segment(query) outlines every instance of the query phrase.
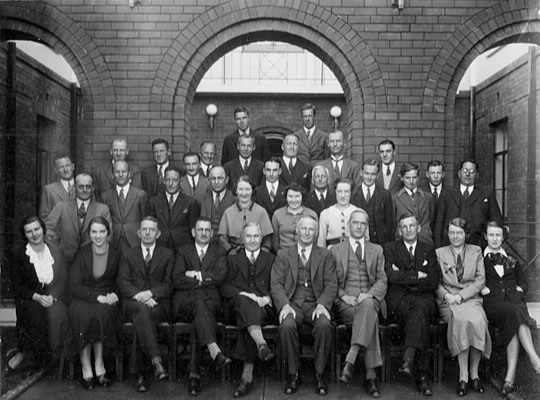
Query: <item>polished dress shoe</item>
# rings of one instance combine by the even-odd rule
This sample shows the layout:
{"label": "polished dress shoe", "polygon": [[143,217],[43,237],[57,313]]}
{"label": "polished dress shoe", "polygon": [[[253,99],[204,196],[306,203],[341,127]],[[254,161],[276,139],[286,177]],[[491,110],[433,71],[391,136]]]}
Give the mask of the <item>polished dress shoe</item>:
{"label": "polished dress shoe", "polygon": [[353,364],[349,362],[345,362],[344,366],[340,375],[339,380],[344,383],[349,383],[351,380],[353,376],[354,366]]}
{"label": "polished dress shoe", "polygon": [[200,393],[201,389],[201,383],[199,378],[193,377],[189,377],[189,382],[188,391],[191,396],[196,396]]}
{"label": "polished dress shoe", "polygon": [[380,393],[376,377],[375,379],[366,379],[365,383],[365,387],[367,392],[370,396],[374,398],[378,398],[380,397]]}
{"label": "polished dress shoe", "polygon": [[479,378],[475,378],[470,382],[471,388],[475,391],[479,393],[484,393],[484,388]]}
{"label": "polished dress shoe", "polygon": [[322,395],[322,396],[327,395],[328,391],[328,387],[326,382],[324,378],[324,374],[316,373],[316,390],[317,394]]}
{"label": "polished dress shoe", "polygon": [[298,372],[294,373],[296,374],[289,374],[286,385],[285,390],[285,394],[293,394],[297,391],[299,386],[300,386],[301,382],[300,376]]}
{"label": "polished dress shoe", "polygon": [[154,364],[154,374],[155,378],[159,381],[166,380],[164,379],[168,378],[168,374],[163,365],[162,364],[161,359],[160,357],[155,357],[152,361],[153,366]]}
{"label": "polished dress shoe", "polygon": [[262,344],[258,349],[259,356],[260,360],[261,360],[266,362],[271,360],[275,357],[271,350],[267,344]]}
{"label": "polished dress shoe", "polygon": [[425,375],[421,375],[417,381],[417,388],[419,392],[420,392],[422,396],[432,396],[433,394],[432,390],[430,386],[427,378]]}
{"label": "polished dress shoe", "polygon": [[139,374],[136,381],[136,391],[139,392],[147,392],[148,388],[148,383],[145,378],[144,375],[140,374]]}
{"label": "polished dress shoe", "polygon": [[508,381],[504,381],[504,382],[501,388],[501,392],[505,397],[507,396],[515,390],[514,384]]}
{"label": "polished dress shoe", "polygon": [[81,381],[81,385],[87,390],[93,390],[94,388],[94,378],[92,377],[90,378],[83,378]]}
{"label": "polished dress shoe", "polygon": [[248,394],[251,390],[252,386],[252,382],[247,381],[243,379],[242,378],[238,386],[233,393],[233,397],[238,398],[242,397]]}
{"label": "polished dress shoe", "polygon": [[105,375],[107,374],[101,374],[103,375],[99,375],[96,380],[99,385],[103,387],[108,387],[113,382]]}
{"label": "polished dress shoe", "polygon": [[217,369],[221,369],[231,363],[231,359],[223,355],[224,354],[220,352],[220,354],[219,352],[214,360],[214,364]]}
{"label": "polished dress shoe", "polygon": [[467,395],[468,391],[467,386],[467,382],[460,380],[458,383],[456,390],[457,395],[461,397]]}
{"label": "polished dress shoe", "polygon": [[409,378],[412,378],[413,376],[413,368],[412,361],[407,359],[407,360],[403,361],[405,362],[400,366],[399,371],[399,372]]}

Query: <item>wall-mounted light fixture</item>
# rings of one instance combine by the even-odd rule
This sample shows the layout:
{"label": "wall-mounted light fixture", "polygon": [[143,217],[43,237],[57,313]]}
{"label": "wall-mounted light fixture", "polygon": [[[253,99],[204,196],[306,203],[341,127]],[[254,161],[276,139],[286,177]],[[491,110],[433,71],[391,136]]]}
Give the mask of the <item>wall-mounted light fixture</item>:
{"label": "wall-mounted light fixture", "polygon": [[391,6],[395,11],[398,15],[404,7],[404,1],[406,0],[392,0]]}
{"label": "wall-mounted light fixture", "polygon": [[342,109],[338,106],[333,106],[330,110],[330,114],[334,121],[334,130],[337,130],[339,126],[339,118],[341,117],[342,113]]}
{"label": "wall-mounted light fixture", "polygon": [[209,119],[210,129],[213,129],[214,127],[214,119],[218,111],[218,109],[216,105],[214,104],[208,104],[206,108],[206,114],[208,115]]}

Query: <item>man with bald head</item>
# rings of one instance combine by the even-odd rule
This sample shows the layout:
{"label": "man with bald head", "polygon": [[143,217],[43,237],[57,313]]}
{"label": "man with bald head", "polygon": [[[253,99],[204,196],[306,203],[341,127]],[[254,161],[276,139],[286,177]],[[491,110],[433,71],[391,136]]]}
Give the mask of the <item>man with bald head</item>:
{"label": "man with bald head", "polygon": [[359,181],[358,172],[359,174],[359,164],[355,161],[344,157],[344,135],[342,131],[336,130],[328,134],[328,147],[330,151],[330,157],[319,163],[321,165],[327,168],[329,175],[329,181],[328,183],[331,187],[335,181],[340,178],[347,178],[352,180],[357,185]]}
{"label": "man with bald head", "polygon": [[205,217],[211,219],[214,237],[217,237],[220,222],[224,212],[226,209],[235,203],[235,197],[227,187],[229,178],[226,174],[225,169],[221,166],[214,166],[209,172],[210,191],[206,192],[199,201],[201,217]]}

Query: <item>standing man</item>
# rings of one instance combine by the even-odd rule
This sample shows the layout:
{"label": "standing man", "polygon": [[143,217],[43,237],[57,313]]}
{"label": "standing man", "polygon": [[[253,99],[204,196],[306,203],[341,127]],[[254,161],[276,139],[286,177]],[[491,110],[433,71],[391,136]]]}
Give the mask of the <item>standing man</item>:
{"label": "standing man", "polygon": [[88,228],[91,220],[97,216],[102,216],[112,225],[109,209],[106,205],[98,202],[92,198],[93,188],[92,176],[82,173],[75,177],[75,187],[76,199],[63,201],[56,204],[45,220],[47,239],[59,246],[62,251],[68,266],[72,263],[75,254],[80,247],[91,242]]}
{"label": "standing man", "polygon": [[203,141],[200,146],[200,154],[201,164],[200,169],[202,175],[208,178],[210,171],[214,165],[216,152],[216,146],[214,142],[210,141]]}
{"label": "standing man", "polygon": [[287,204],[284,192],[285,187],[279,180],[280,176],[282,172],[280,160],[277,158],[273,157],[264,163],[264,171],[263,169],[264,177],[263,182],[256,188],[254,196],[254,201],[263,207],[268,214],[270,221],[274,213],[279,208],[283,207]]}
{"label": "standing man", "polygon": [[306,191],[309,191],[310,181],[310,176],[311,167],[297,158],[299,138],[294,134],[288,134],[283,138],[282,147],[283,155],[280,161],[282,172],[280,176],[280,181],[284,186],[288,186],[291,183],[295,182],[305,188]]}
{"label": "standing man", "polygon": [[460,187],[452,191],[440,201],[436,222],[435,235],[437,245],[443,246],[449,244],[447,229],[450,221],[454,218],[459,217],[466,220],[470,228],[469,236],[465,242],[477,245],[483,249],[488,245],[483,234],[485,232],[487,222],[491,220],[502,220],[501,212],[492,190],[480,188],[476,186],[476,180],[478,176],[478,163],[472,159],[467,159],[462,162],[458,174],[460,181]]}
{"label": "standing man", "polygon": [[183,161],[186,175],[182,176],[180,181],[181,189],[184,193],[194,198],[198,201],[200,201],[204,194],[210,190],[210,185],[207,178],[200,173],[200,155],[194,152],[188,152],[184,154]]}
{"label": "standing man", "polygon": [[313,167],[312,176],[312,190],[306,196],[305,205],[315,211],[319,217],[323,210],[333,205],[337,202],[334,190],[330,186],[328,183],[329,172],[327,168],[321,165],[317,165]]}
{"label": "standing man", "polygon": [[403,187],[403,183],[399,178],[399,172],[396,167],[395,157],[396,153],[395,145],[393,141],[388,139],[385,139],[380,142],[378,146],[380,156],[382,164],[382,170],[378,177],[376,182],[378,186],[387,190],[392,194],[396,193],[398,191]]}
{"label": "standing man", "polygon": [[[434,201],[434,214],[433,218],[431,222],[431,228],[433,235],[435,235],[436,215],[437,217],[439,205],[441,201],[441,198],[447,197],[449,190],[447,187],[443,185],[443,180],[445,176],[444,166],[439,160],[433,160],[428,163],[426,172],[426,176],[428,180],[428,186],[426,186],[425,191],[432,194]],[[436,244],[435,245],[436,248],[441,247]]]}
{"label": "standing man", "polygon": [[365,236],[369,226],[369,216],[363,209],[353,211],[350,216],[349,223],[350,235],[349,240],[332,247],[331,252],[336,262],[336,266],[338,282],[338,295],[335,303],[338,320],[347,325],[352,326],[351,345],[340,377],[341,381],[347,383],[351,381],[357,356],[361,348],[366,349],[364,360],[366,371],[365,384],[367,392],[373,397],[380,397],[375,368],[382,366],[382,359],[379,338],[379,322],[378,315],[381,310],[386,319],[386,306],[384,299],[387,288],[387,281],[383,251],[382,247],[367,240]]}
{"label": "standing man", "polygon": [[177,321],[192,322],[194,334],[196,350],[191,352],[192,358],[190,364],[189,391],[190,395],[198,395],[201,389],[199,363],[200,346],[206,346],[217,368],[223,368],[232,361],[223,355],[217,343],[217,315],[221,308],[221,300],[219,288],[227,273],[227,258],[225,249],[219,245],[219,241],[211,241],[213,234],[211,221],[207,218],[200,216],[191,232],[195,242],[187,244],[180,248],[177,254],[172,276],[173,288],[173,312]]}
{"label": "standing man", "polygon": [[[154,369],[154,375],[157,380],[163,380],[167,378],[168,374],[163,365],[159,350],[157,335],[157,324],[168,321],[169,307],[169,300],[171,285],[171,276],[174,259],[173,251],[158,245],[156,241],[160,235],[157,219],[150,217],[144,217],[137,232],[141,243],[125,251],[121,258],[117,280],[118,287],[123,299],[123,311],[128,321],[132,321],[138,341],[145,355],[150,359]],[[141,392],[147,392],[149,384],[140,361],[136,385],[136,391]]]}
{"label": "standing man", "polygon": [[239,176],[248,175],[255,187],[259,186],[262,180],[263,175],[264,163],[253,156],[256,146],[256,139],[252,136],[243,135],[238,137],[238,145],[237,143],[238,154],[235,158],[223,165],[229,180],[229,189],[233,191],[239,178]]}
{"label": "standing man", "polygon": [[159,193],[165,193],[164,174],[166,169],[169,165],[170,162],[171,152],[168,141],[162,138],[159,138],[152,141],[152,148],[155,164],[144,169],[141,173],[143,189],[148,194],[148,198],[152,198]]}
{"label": "standing man", "polygon": [[367,212],[369,216],[369,240],[373,243],[379,244],[382,246],[386,243],[393,240],[395,232],[394,217],[394,212],[391,195],[387,190],[377,187],[375,183],[379,172],[379,163],[374,159],[368,159],[363,162],[362,167],[360,171],[361,183],[352,198],[351,203]]}
{"label": "standing man", "polygon": [[166,192],[158,194],[149,200],[149,212],[151,216],[157,218],[161,233],[158,243],[169,248],[174,251],[179,247],[192,241],[191,230],[194,226],[200,212],[199,207],[195,199],[183,193],[180,189],[180,172],[178,168],[169,165],[165,172],[165,182]]}
{"label": "standing man", "polygon": [[432,391],[426,376],[430,369],[429,362],[430,324],[435,321],[438,314],[435,299],[435,291],[438,287],[440,279],[440,270],[433,246],[419,240],[418,234],[421,229],[415,216],[411,214],[406,214],[401,217],[398,226],[402,238],[386,244],[384,248],[385,264],[385,269],[389,284],[386,297],[389,315],[396,319],[404,333],[405,351],[403,358],[403,363],[399,370],[404,375],[408,377],[415,377],[418,391],[424,396],[432,396]]}
{"label": "standing man", "polygon": [[352,180],[357,186],[359,179],[357,175],[360,167],[357,162],[347,158],[344,158],[344,136],[342,131],[337,130],[328,134],[328,145],[330,152],[330,158],[326,159],[318,164],[323,165],[329,172],[329,184],[331,187],[338,178],[346,178]]}
{"label": "standing man", "polygon": [[221,163],[223,165],[239,157],[239,149],[237,148],[238,138],[241,136],[250,136],[254,137],[254,148],[253,157],[262,162],[269,158],[269,150],[266,138],[263,134],[253,132],[250,127],[250,117],[248,109],[243,106],[234,109],[234,118],[238,128],[231,134],[224,139],[222,150]]}
{"label": "standing man", "polygon": [[75,198],[75,184],[73,175],[75,166],[72,162],[70,156],[66,154],[63,154],[56,157],[54,161],[54,166],[55,172],[59,180],[56,182],[48,184],[43,188],[40,205],[40,216],[42,220],[45,220],[46,218],[57,203],[67,200],[71,200]]}
{"label": "standing man", "polygon": [[294,133],[299,138],[298,151],[298,158],[304,163],[312,167],[318,162],[324,160],[327,156],[328,151],[327,144],[327,134],[316,127],[315,122],[316,109],[314,105],[306,102],[300,109],[303,124],[302,128]]}
{"label": "standing man", "polygon": [[117,161],[113,166],[113,172],[116,184],[115,188],[107,191],[102,196],[104,204],[108,206],[111,214],[112,222],[113,239],[112,242],[113,246],[122,251],[137,245],[140,240],[138,236],[137,232],[140,227],[140,222],[146,213],[148,197],[145,192],[141,189],[133,187],[130,183],[129,166],[126,161]]}
{"label": "standing man", "polygon": [[293,246],[279,251],[272,268],[271,279],[271,293],[274,304],[279,313],[279,333],[284,357],[287,361],[288,375],[285,391],[286,394],[292,394],[296,392],[300,384],[299,367],[300,344],[298,334],[298,327],[303,324],[311,325],[314,339],[314,358],[316,377],[316,392],[320,395],[327,395],[328,389],[324,376],[326,364],[331,352],[332,330],[330,311],[337,292],[337,283],[335,265],[333,258],[328,250],[317,247],[315,243],[318,229],[317,221],[311,217],[305,216],[298,221],[297,228],[298,245]]}
{"label": "standing man", "polygon": [[231,191],[227,189],[228,178],[223,167],[221,166],[216,166],[211,169],[209,174],[210,190],[203,195],[200,201],[201,217],[209,218],[212,222],[213,236],[217,237],[220,222],[224,212],[227,208],[234,204],[236,200]]}
{"label": "standing man", "polygon": [[[126,161],[126,159],[129,154],[129,149],[127,141],[125,138],[117,138],[112,142],[110,152],[112,159],[111,161],[97,168],[94,178],[94,188],[97,201],[101,201],[101,196],[107,191],[115,187],[114,175],[112,170],[113,164],[117,161]],[[133,187],[142,188],[141,171],[139,167],[132,163],[130,166],[130,182]]]}

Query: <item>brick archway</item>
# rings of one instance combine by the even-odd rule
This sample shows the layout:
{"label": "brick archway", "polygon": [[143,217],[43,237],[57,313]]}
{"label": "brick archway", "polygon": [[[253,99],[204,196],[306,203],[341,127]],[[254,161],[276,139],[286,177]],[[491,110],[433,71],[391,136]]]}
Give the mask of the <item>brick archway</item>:
{"label": "brick archway", "polygon": [[[237,47],[250,42],[269,40],[287,42],[309,50],[321,59],[334,73],[342,86],[349,111],[348,121],[344,121],[344,127],[356,138],[354,151],[361,153],[363,147],[364,113],[374,114],[376,105],[386,103],[386,89],[378,65],[366,44],[344,20],[331,13],[329,9],[305,2],[298,4],[277,5],[271,0],[232,0],[207,11],[195,20],[179,34],[163,58],[153,83],[151,101],[154,107],[171,114],[171,132],[176,152],[189,147],[190,139],[190,109],[197,87],[205,73],[218,58]],[[363,107],[369,103],[369,110]]]}

